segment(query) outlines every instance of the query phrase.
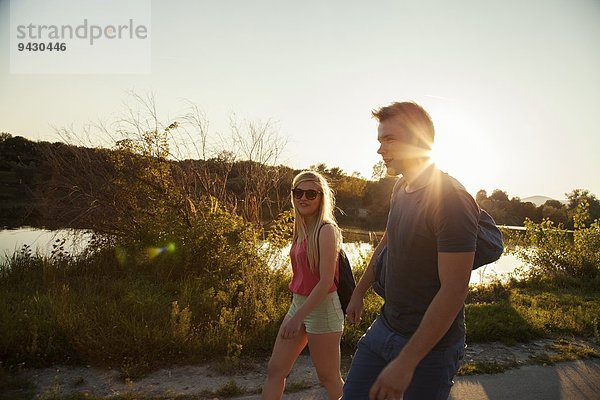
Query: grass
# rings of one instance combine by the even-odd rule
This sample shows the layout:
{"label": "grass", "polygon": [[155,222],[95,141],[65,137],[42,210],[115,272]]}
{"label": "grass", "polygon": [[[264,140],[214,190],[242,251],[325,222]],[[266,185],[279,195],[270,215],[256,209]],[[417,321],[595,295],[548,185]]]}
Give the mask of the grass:
{"label": "grass", "polygon": [[[288,277],[283,271],[270,271],[259,263],[260,259],[249,258],[248,265],[236,263],[217,271],[206,266],[207,273],[172,274],[174,261],[166,257],[150,264],[120,265],[115,259],[115,254],[99,251],[83,259],[60,254],[52,258],[37,257],[26,252],[16,256],[0,269],[0,325],[4,328],[0,340],[0,357],[4,362],[0,377],[0,391],[16,389],[26,394],[29,384],[14,377],[13,371],[25,367],[44,367],[59,363],[118,368],[124,379],[136,379],[160,367],[201,362],[210,359],[216,362],[216,373],[231,374],[247,367],[247,360],[268,356],[281,320],[289,303]],[[575,280],[549,281],[538,280],[499,282],[471,288],[466,304],[467,342],[472,343],[498,341],[509,345],[543,338],[580,337],[599,343],[600,284]],[[357,326],[348,325],[344,333],[342,346],[345,356],[353,353],[357,341],[378,313],[383,301],[370,291],[366,297],[363,321]],[[528,362],[546,364],[577,358],[598,357],[596,350],[559,342]],[[502,372],[517,365],[510,361],[464,364],[459,374]],[[225,397],[247,392],[232,381],[210,395]],[[289,386],[287,391],[304,390],[303,382]],[[358,265],[356,271],[359,276],[365,265]],[[46,396],[59,396],[55,390]]]}
{"label": "grass", "polygon": [[[0,339],[0,357],[8,367],[20,365],[42,367],[58,363],[73,364],[89,364],[121,369],[126,377],[135,378],[164,364],[192,363],[219,356],[231,359],[233,364],[241,356],[269,350],[288,301],[284,277],[274,272],[270,275],[259,270],[242,281],[235,280],[213,281],[190,276],[171,280],[130,270],[111,272],[114,266],[93,263],[98,259],[87,260],[87,265],[72,259],[64,262],[24,254],[0,270],[0,325],[4,327]],[[268,286],[260,291],[253,287],[259,285]],[[107,272],[103,275],[96,272],[103,269]]]}
{"label": "grass", "polygon": [[126,393],[128,394],[109,396],[110,397],[90,395],[86,393],[77,393],[68,395],[52,394],[48,394],[47,396],[43,396],[38,399],[43,400],[119,400],[204,400],[215,397],[214,393],[210,392],[210,393],[195,395],[177,395],[149,396],[141,394]]}
{"label": "grass", "polygon": [[498,356],[499,361],[480,362],[464,362],[459,371],[458,375],[491,374],[501,373],[507,370],[519,367],[525,365],[551,365],[560,362],[594,358],[600,358],[600,350],[582,342],[564,339],[557,339],[553,343],[546,345],[544,350],[530,355],[526,358],[513,356],[513,359]]}
{"label": "grass", "polygon": [[229,381],[214,393],[218,396],[228,398],[230,397],[239,396],[246,393],[246,389],[241,387],[233,380]]}
{"label": "grass", "polygon": [[[600,286],[574,280],[558,282],[554,281],[529,280],[531,281],[513,281],[506,283],[496,282],[488,285],[475,287],[470,291],[466,307],[467,343],[500,342],[509,345],[547,338],[556,340],[545,352],[531,356],[527,363],[532,364],[551,364],[562,361],[600,357],[599,352],[592,347],[577,344],[560,338],[567,336],[584,338],[593,343],[599,343]],[[460,368],[459,375],[498,373],[520,366],[514,359],[500,362],[467,362]]]}
{"label": "grass", "polygon": [[[488,287],[480,287],[475,289],[476,294],[467,299],[466,311],[467,335],[468,341],[475,342],[498,341],[508,344],[542,338],[553,338],[563,335],[567,335],[591,338],[592,340],[599,341],[600,287],[574,283],[557,287],[553,282],[512,282],[505,284],[496,283]],[[500,284],[502,289],[497,289]]]}
{"label": "grass", "polygon": [[466,363],[460,367],[458,374],[459,376],[481,374],[495,374],[504,372],[507,370],[515,368],[519,366],[519,364],[515,362],[511,361],[505,362],[480,362]]}
{"label": "grass", "polygon": [[293,393],[302,391],[310,388],[313,386],[303,381],[299,381],[301,382],[296,382],[286,383],[285,392],[286,393]]}
{"label": "grass", "polygon": [[554,364],[558,362],[571,361],[579,359],[600,358],[600,351],[586,345],[572,343],[565,340],[559,340],[548,346],[548,352],[543,353],[531,357],[532,363],[548,365]]}
{"label": "grass", "polygon": [[254,360],[247,358],[238,358],[226,357],[221,360],[217,360],[211,368],[213,370],[220,375],[229,376],[234,375],[241,372],[249,372],[255,369],[255,365]]}
{"label": "grass", "polygon": [[24,378],[5,370],[0,364],[0,400],[13,400],[28,399],[32,397],[33,390],[34,386],[32,382]]}

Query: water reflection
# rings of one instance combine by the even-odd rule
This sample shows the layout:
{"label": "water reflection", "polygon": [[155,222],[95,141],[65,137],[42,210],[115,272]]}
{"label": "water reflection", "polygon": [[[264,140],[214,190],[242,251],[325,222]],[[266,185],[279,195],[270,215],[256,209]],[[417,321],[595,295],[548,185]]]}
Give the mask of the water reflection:
{"label": "water reflection", "polygon": [[62,245],[64,251],[74,254],[81,252],[87,245],[91,237],[91,232],[84,230],[63,229],[61,230],[50,230],[27,227],[22,227],[15,229],[9,229],[0,231],[0,256],[9,257],[16,252],[20,251],[24,246],[28,246],[33,254],[47,255],[51,255],[55,245]]}
{"label": "water reflection", "polygon": [[[523,262],[517,258],[514,254],[504,254],[498,261],[479,268],[471,273],[470,284],[477,284],[488,283],[495,280],[504,280],[508,279],[509,274],[515,274],[519,267],[523,268]],[[369,243],[360,242],[354,242],[344,243],[343,248],[347,255],[353,267],[367,262],[371,256],[374,246]],[[289,262],[289,257],[290,245],[283,249],[277,258],[277,262],[273,263],[274,268],[291,268]]]}
{"label": "water reflection", "polygon": [[[64,242],[63,246],[65,251],[75,254],[83,250],[91,237],[91,232],[83,230],[48,230],[27,227],[0,231],[0,257],[10,256],[15,252],[20,251],[23,245],[29,245],[33,254],[52,255],[53,245]],[[344,230],[344,240],[343,247],[348,256],[352,266],[360,265],[366,263],[369,259],[373,250],[373,246],[369,241],[376,243],[381,238],[372,232],[373,237],[357,231],[350,233]],[[471,275],[470,284],[487,283],[495,279],[505,279],[509,273],[514,273],[515,269],[522,266],[523,262],[512,254],[504,254],[498,261],[473,271]],[[268,264],[275,268],[290,268],[289,257],[290,245],[278,252],[271,252],[271,258]]]}

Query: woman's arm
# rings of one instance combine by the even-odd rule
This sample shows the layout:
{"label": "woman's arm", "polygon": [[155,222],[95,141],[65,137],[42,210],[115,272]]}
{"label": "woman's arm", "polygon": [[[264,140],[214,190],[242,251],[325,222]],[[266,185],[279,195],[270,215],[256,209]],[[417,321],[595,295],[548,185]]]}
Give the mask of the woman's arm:
{"label": "woman's arm", "polygon": [[336,236],[335,227],[330,224],[326,224],[320,230],[318,241],[319,243],[319,268],[320,280],[302,305],[297,311],[294,316],[285,323],[282,332],[282,338],[293,338],[300,330],[302,322],[309,313],[324,300],[333,284],[337,262]]}

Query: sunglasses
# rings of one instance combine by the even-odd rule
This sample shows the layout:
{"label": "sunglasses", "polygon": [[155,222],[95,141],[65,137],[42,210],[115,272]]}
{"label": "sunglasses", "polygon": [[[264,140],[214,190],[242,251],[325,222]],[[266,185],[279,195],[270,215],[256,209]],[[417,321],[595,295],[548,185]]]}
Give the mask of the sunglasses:
{"label": "sunglasses", "polygon": [[309,200],[313,200],[322,192],[311,189],[307,190],[299,189],[300,188],[296,188],[292,190],[293,197],[296,199],[301,199],[305,194],[306,199]]}

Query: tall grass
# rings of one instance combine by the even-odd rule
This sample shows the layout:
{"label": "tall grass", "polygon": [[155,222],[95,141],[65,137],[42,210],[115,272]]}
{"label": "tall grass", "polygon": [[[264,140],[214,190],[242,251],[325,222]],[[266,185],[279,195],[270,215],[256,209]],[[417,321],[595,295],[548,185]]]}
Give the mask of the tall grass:
{"label": "tall grass", "polygon": [[285,270],[270,268],[268,252],[260,247],[257,228],[225,212],[210,213],[211,235],[207,234],[206,226],[191,229],[177,241],[160,243],[153,247],[139,243],[116,244],[114,240],[95,241],[85,253],[77,256],[58,251],[47,257],[32,254],[28,247],[5,260],[0,267],[0,358],[10,365],[42,366],[54,363],[83,363],[115,367],[132,374],[166,363],[188,363],[211,357],[236,357],[265,352],[270,346],[290,299],[286,286],[290,278]]}
{"label": "tall grass", "polygon": [[[234,365],[246,356],[268,356],[290,301],[288,268],[273,268],[274,254],[288,243],[290,231],[289,212],[273,224],[267,238],[271,246],[262,246],[259,228],[216,206],[209,198],[196,205],[197,217],[191,227],[165,221],[159,229],[140,230],[139,235],[124,239],[108,236],[96,236],[86,251],[79,255],[67,254],[59,244],[49,256],[34,255],[27,246],[0,264],[0,358],[9,369],[18,366],[43,366],[58,363],[90,364],[118,368],[127,376],[136,376],[162,365],[182,364],[217,358]],[[466,318],[468,342],[502,341],[509,344],[545,337],[575,335],[599,340],[600,290],[595,273],[581,275],[581,271],[594,271],[596,252],[597,223],[591,227],[582,265],[574,269],[574,277],[563,274],[543,276],[539,269],[524,280],[473,287],[467,300]],[[365,300],[365,313],[359,326],[347,325],[343,337],[343,350],[349,354],[379,311],[383,301],[370,290]],[[364,271],[367,255],[353,267],[358,279]],[[548,243],[538,242],[537,248],[547,252]]]}
{"label": "tall grass", "polygon": [[[165,252],[150,260],[144,254],[148,249],[117,245],[109,241],[95,240],[87,251],[77,256],[58,251],[49,256],[35,255],[26,247],[0,264],[0,357],[9,365],[43,366],[55,363],[82,363],[120,368],[130,376],[165,364],[190,363],[209,358],[216,358],[234,361],[245,356],[263,356],[269,353],[291,297],[287,287],[290,277],[288,269],[273,269],[269,264],[273,254],[260,243],[252,225],[245,225],[243,230],[225,233],[233,236],[227,245],[218,245],[219,240],[213,237],[209,247],[194,243],[193,252],[206,247],[208,254],[194,258],[185,252],[193,251],[181,245],[172,252]],[[368,294],[364,322],[357,326],[347,326],[343,345],[349,352],[378,312],[382,302],[375,294]],[[358,277],[364,272],[365,259],[354,267]],[[234,217],[224,214],[221,226]],[[269,237],[282,246],[287,242]]]}

